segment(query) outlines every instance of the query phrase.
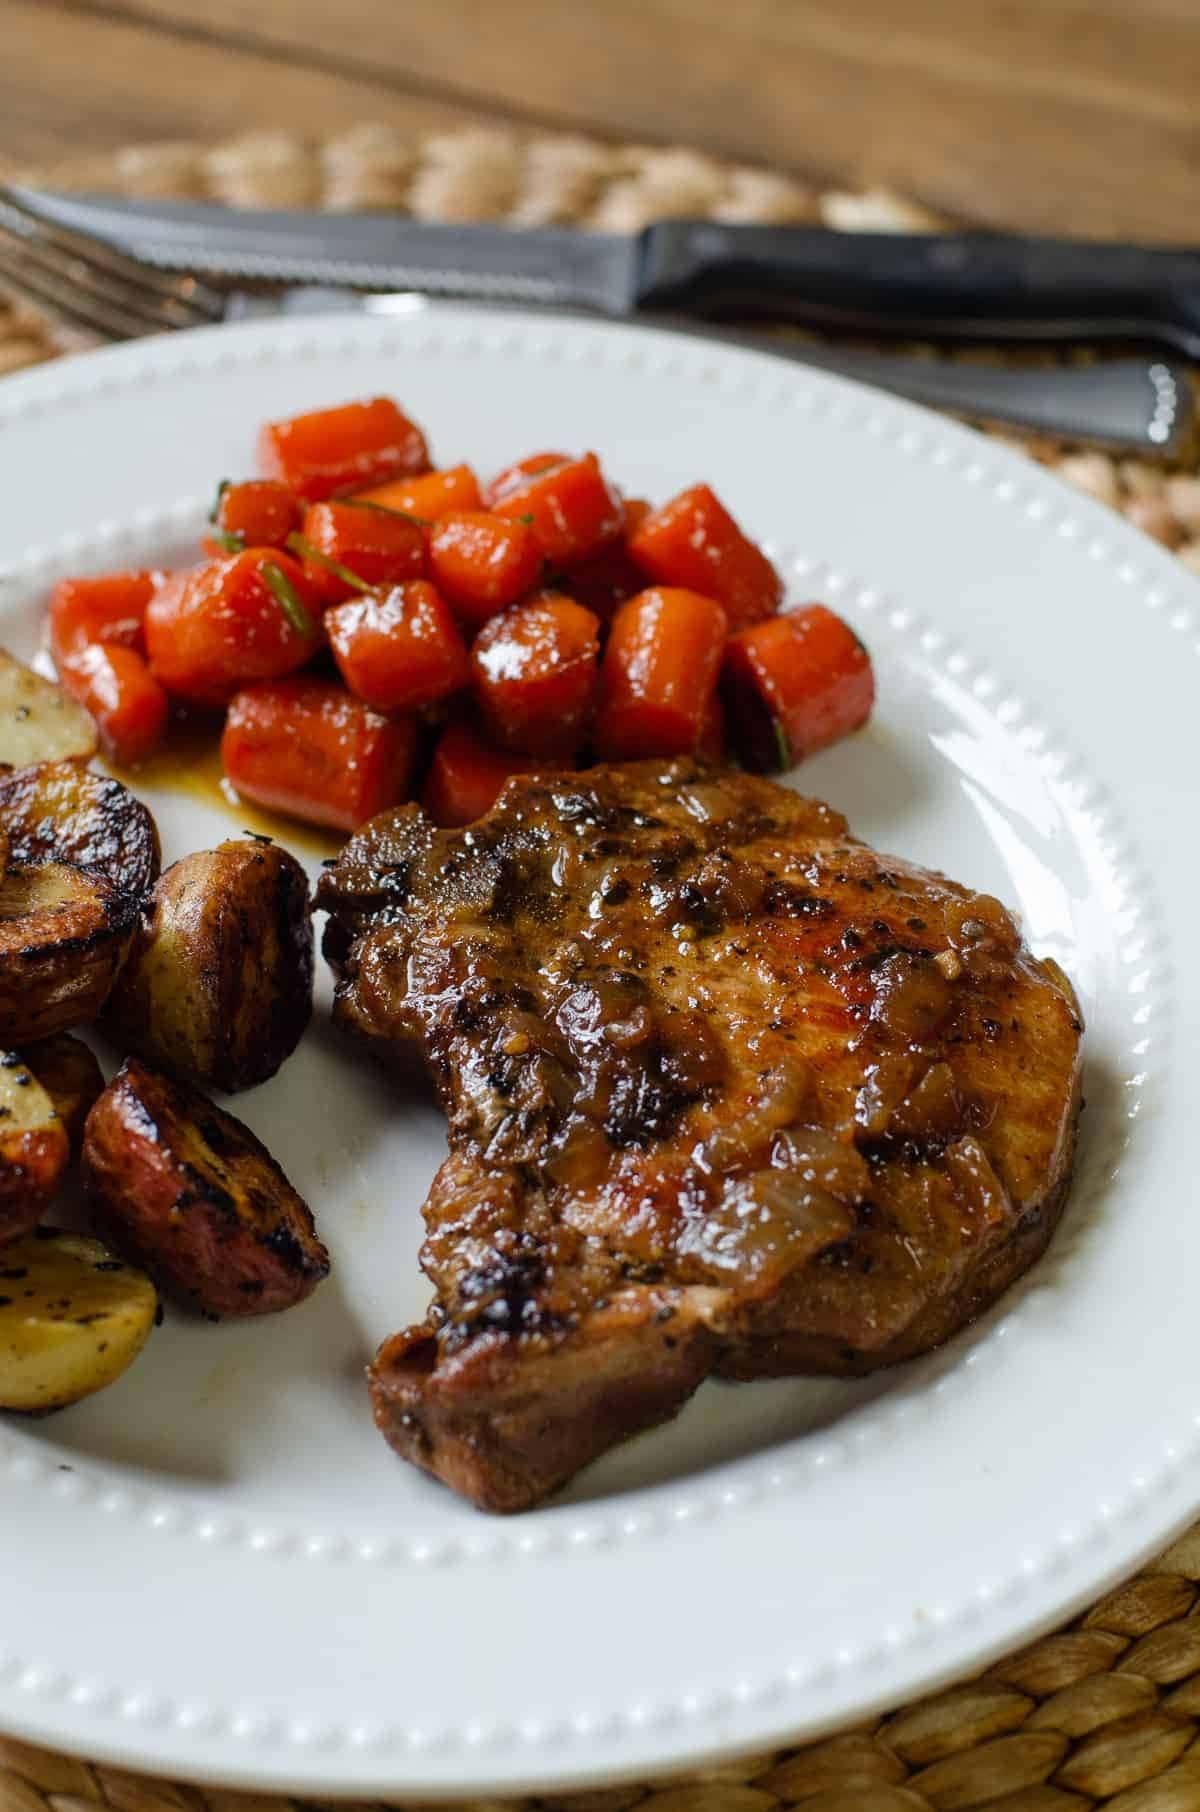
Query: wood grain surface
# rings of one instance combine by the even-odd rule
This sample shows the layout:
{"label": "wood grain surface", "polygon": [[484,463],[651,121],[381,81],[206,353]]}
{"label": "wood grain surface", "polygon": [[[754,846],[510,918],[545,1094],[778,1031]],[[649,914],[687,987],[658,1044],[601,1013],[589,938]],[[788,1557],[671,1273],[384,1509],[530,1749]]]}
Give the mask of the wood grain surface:
{"label": "wood grain surface", "polygon": [[390,0],[82,0],[0,0],[0,167],[52,162],[129,143],[281,126],[326,131],[370,118],[414,132],[473,121],[689,145],[846,184],[886,184],[952,214],[998,226],[1089,234],[1194,239],[1200,158],[1200,0],[444,0],[421,8]]}

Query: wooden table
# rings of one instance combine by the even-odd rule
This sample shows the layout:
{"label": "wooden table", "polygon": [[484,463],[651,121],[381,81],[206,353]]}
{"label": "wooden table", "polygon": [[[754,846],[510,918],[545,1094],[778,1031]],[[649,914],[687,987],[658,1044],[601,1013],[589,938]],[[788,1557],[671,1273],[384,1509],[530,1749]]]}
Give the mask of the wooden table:
{"label": "wooden table", "polygon": [[471,120],[691,145],[848,184],[883,183],[973,221],[1038,230],[1194,239],[1200,229],[1200,0],[430,0],[419,6],[392,0],[31,0],[0,0],[0,166],[46,163],[135,141],[226,136],[247,127],[340,128],[358,120],[383,120],[415,133]]}

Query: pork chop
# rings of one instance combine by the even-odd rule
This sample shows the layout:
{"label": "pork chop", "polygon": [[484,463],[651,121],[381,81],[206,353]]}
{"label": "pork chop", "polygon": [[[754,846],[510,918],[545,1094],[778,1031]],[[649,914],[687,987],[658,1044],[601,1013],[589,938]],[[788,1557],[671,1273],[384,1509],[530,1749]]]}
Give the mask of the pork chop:
{"label": "pork chop", "polygon": [[412,806],[378,817],[350,842],[320,886],[339,1020],[405,1063],[418,1052],[449,1118],[449,1152],[427,1199],[421,1263],[436,1291],[427,1321],[384,1342],[369,1373],[377,1423],[395,1449],[486,1509],[515,1512],[533,1504],[614,1443],[675,1413],[706,1375],[861,1374],[922,1352],[962,1328],[1032,1263],[1051,1237],[1069,1182],[1079,1101],[1080,1012],[1058,966],[1032,957],[1000,902],[863,845],[832,808],[752,775],[648,762],[567,775],[513,778],[490,814],[469,828],[439,832]]}

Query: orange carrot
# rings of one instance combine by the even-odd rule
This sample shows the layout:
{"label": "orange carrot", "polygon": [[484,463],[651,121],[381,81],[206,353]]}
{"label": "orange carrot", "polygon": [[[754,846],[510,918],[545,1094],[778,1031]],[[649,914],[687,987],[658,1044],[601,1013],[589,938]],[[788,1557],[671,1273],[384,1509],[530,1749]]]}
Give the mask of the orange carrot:
{"label": "orange carrot", "polygon": [[306,664],[322,643],[319,612],[302,569],[289,555],[273,548],[253,549],[173,577],[159,588],[145,610],[145,639],[151,670],[168,691],[198,704],[223,705],[241,685],[253,680],[277,678]]}
{"label": "orange carrot", "polygon": [[348,832],[409,796],[418,732],[413,718],[383,716],[349,694],[339,683],[306,675],[246,687],[231,700],[221,744],[223,770],[237,792],[262,807],[313,823]]}
{"label": "orange carrot", "polygon": [[422,476],[397,480],[358,494],[355,501],[368,502],[414,516],[428,523],[437,521],[452,511],[478,509],[482,507],[479,485],[475,474],[469,465],[463,464],[452,468],[429,472]]}
{"label": "orange carrot", "polygon": [[337,665],[350,691],[380,711],[410,710],[440,701],[467,684],[471,675],[467,649],[449,606],[431,583],[416,579],[384,592],[370,593],[337,605],[327,612],[324,621]]}
{"label": "orange carrot", "polygon": [[590,452],[575,460],[549,455],[536,456],[534,461],[521,462],[524,467],[539,466],[533,471],[512,468],[488,486],[487,501],[494,513],[510,518],[526,519],[541,553],[554,565],[567,566],[588,558],[621,534],[625,514],[620,496],[605,479],[595,454]]}
{"label": "orange carrot", "polygon": [[449,513],[431,528],[428,539],[428,555],[431,574],[466,623],[476,627],[532,589],[541,575],[542,555],[528,525],[486,511]]}
{"label": "orange carrot", "polygon": [[729,638],[722,681],[729,735],[745,765],[760,771],[783,769],[858,728],[869,716],[875,697],[874,676],[868,651],[844,621],[819,603],[778,616]]}
{"label": "orange carrot", "polygon": [[620,607],[613,620],[604,657],[595,738],[597,749],[608,760],[685,754],[696,750],[704,733],[718,679],[727,630],[725,611],[712,599],[682,588],[653,588],[641,592]]}
{"label": "orange carrot", "polygon": [[278,479],[311,502],[342,494],[359,492],[391,480],[428,471],[428,451],[423,432],[405,416],[391,399],[379,397],[367,401],[355,402],[264,425],[259,438],[259,466],[264,477]]}
{"label": "orange carrot", "polygon": [[783,596],[782,580],[769,560],[743,532],[709,486],[698,483],[647,516],[627,540],[634,561],[654,581],[662,585],[687,588],[716,599],[724,606],[732,633],[775,613]]}
{"label": "orange carrot", "polygon": [[49,628],[51,652],[58,664],[87,645],[100,643],[142,650],[145,611],[163,575],[152,571],[136,571],[59,581],[52,591],[49,606]]}
{"label": "orange carrot", "polygon": [[288,535],[300,526],[305,504],[289,487],[275,480],[263,479],[221,484],[210,517],[214,532],[205,541],[205,549],[216,558],[241,551],[248,547],[285,546]]}
{"label": "orange carrot", "polygon": [[132,648],[118,643],[95,643],[81,648],[60,663],[59,674],[65,689],[93,716],[99,730],[105,754],[110,761],[123,766],[135,766],[152,754],[165,738],[168,720],[167,692],[151,674],[142,655]]}
{"label": "orange carrot", "polygon": [[433,756],[422,797],[423,807],[439,826],[459,826],[471,823],[491,809],[510,776],[533,771],[520,757],[500,752],[481,740],[464,722],[454,720],[442,732]]}
{"label": "orange carrot", "polygon": [[592,700],[597,668],[599,620],[567,596],[544,594],[487,621],[472,648],[471,663],[475,688],[489,731],[504,748],[535,756],[564,757],[572,755],[584,738]]}
{"label": "orange carrot", "polygon": [[[421,577],[425,569],[425,546],[422,528],[408,517],[351,500],[321,502],[310,507],[305,514],[299,543],[293,536],[288,543],[303,560],[305,576],[315,597],[323,603],[336,603],[366,586],[394,584]],[[339,566],[347,570],[344,578],[333,569]]]}

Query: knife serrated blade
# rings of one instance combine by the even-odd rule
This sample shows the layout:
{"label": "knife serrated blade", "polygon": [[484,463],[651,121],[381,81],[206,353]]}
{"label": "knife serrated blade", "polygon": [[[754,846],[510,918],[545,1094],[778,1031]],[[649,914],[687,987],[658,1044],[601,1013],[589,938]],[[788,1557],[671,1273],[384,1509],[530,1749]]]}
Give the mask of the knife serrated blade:
{"label": "knife serrated blade", "polygon": [[247,279],[417,290],[434,295],[585,309],[616,315],[631,313],[635,305],[640,244],[633,238],[561,228],[513,229],[487,224],[464,228],[420,222],[391,213],[322,214],[316,232],[312,216],[282,211],[220,209],[204,203],[149,202],[88,195],[53,194],[14,187],[14,193],[49,220],[101,238],[161,267]]}

